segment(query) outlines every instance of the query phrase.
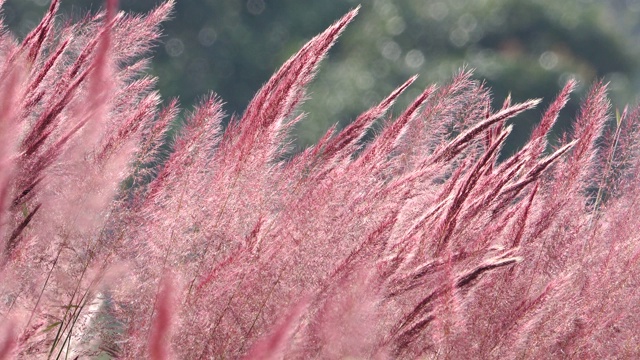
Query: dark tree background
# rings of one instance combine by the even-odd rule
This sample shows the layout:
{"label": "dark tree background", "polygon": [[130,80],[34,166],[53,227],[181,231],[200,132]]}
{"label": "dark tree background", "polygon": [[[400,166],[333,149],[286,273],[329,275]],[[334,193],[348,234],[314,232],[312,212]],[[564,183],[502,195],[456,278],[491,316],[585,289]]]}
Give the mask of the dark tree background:
{"label": "dark tree background", "polygon": [[[473,0],[373,0],[369,1],[343,0],[310,1],[292,0],[177,0],[174,19],[165,24],[165,36],[155,52],[152,72],[160,78],[159,86],[164,98],[178,97],[186,109],[209,91],[214,91],[227,102],[226,109],[229,114],[240,113],[257,90],[281,64],[305,42],[347,11],[361,3],[361,13],[332,51],[311,88],[311,97],[302,110],[310,114],[298,129],[298,147],[313,143],[332,123],[344,124],[383,97],[413,74],[421,74],[418,83],[403,99],[405,103],[431,82],[443,83],[462,66],[474,68],[477,79],[484,79],[493,90],[497,107],[510,92],[516,101],[534,97],[544,97],[546,105],[570,77],[578,79],[581,85],[580,91],[564,112],[558,132],[564,131],[577,110],[581,96],[596,79],[609,80],[614,107],[634,102],[639,85],[640,55],[637,36],[640,0]],[[48,5],[49,0],[8,0],[4,6],[5,22],[21,36],[35,25]],[[100,8],[102,0],[62,0],[62,15],[77,17]],[[526,136],[544,109],[544,105],[536,111],[520,117],[511,137],[509,152]],[[157,0],[121,0],[121,9],[144,13],[157,4]]]}

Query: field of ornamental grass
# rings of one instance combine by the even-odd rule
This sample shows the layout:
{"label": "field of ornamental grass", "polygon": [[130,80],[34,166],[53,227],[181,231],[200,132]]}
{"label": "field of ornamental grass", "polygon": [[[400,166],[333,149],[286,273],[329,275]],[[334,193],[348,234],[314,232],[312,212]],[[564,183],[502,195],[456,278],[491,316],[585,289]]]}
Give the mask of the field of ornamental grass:
{"label": "field of ornamental grass", "polygon": [[[39,25],[20,42],[5,27],[0,34],[0,359],[73,359],[96,358],[152,359],[409,358],[442,359],[631,359],[640,357],[640,186],[639,109],[611,110],[604,83],[595,83],[575,115],[572,129],[552,145],[546,139],[576,84],[570,81],[542,114],[527,143],[513,155],[497,161],[511,128],[505,122],[538,105],[537,99],[515,104],[507,98],[501,108],[492,109],[491,91],[464,69],[446,84],[427,88],[405,109],[389,111],[397,98],[414,82],[413,77],[342,129],[332,128],[315,145],[300,152],[291,151],[291,129],[305,117],[298,109],[321,60],[357,12],[356,8],[306,44],[264,84],[242,114],[228,119],[221,99],[212,93],[185,117],[176,136],[168,135],[178,119],[177,100],[162,104],[153,79],[145,74],[150,60],[144,57],[158,40],[160,23],[171,14],[172,0],[141,17],[117,12],[116,0],[108,0],[104,11],[76,22],[62,21],[56,16],[60,1],[55,0]],[[381,124],[370,137],[373,124]]]}

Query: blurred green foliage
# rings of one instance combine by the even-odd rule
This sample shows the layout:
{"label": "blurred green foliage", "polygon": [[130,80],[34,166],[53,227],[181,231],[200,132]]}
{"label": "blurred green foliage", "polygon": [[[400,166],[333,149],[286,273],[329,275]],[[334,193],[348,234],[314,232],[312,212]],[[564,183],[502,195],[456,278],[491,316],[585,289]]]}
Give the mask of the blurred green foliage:
{"label": "blurred green foliage", "polygon": [[[418,83],[402,98],[405,104],[431,82],[443,83],[464,65],[473,68],[478,79],[483,79],[493,91],[497,107],[510,92],[515,101],[544,96],[546,105],[570,77],[580,80],[582,95],[597,78],[611,82],[611,96],[616,107],[633,102],[638,83],[640,46],[634,36],[638,31],[640,0],[372,0],[362,2],[361,13],[344,35],[320,70],[320,74],[310,89],[310,99],[302,109],[309,114],[298,130],[299,146],[305,146],[313,142],[331,125],[338,122],[343,125],[382,98],[413,74],[421,74]],[[298,0],[177,0],[174,19],[165,25],[165,37],[155,53],[152,72],[160,78],[159,86],[164,98],[179,96],[184,107],[188,107],[209,91],[214,91],[227,102],[227,112],[240,114],[252,96],[277,68],[307,40],[360,2],[353,0],[302,1]],[[8,0],[4,7],[5,22],[22,36],[34,26],[48,5],[48,0]],[[517,147],[544,110],[544,104],[539,110],[519,117],[509,145]],[[63,13],[77,17],[100,7],[102,0],[62,0]],[[123,10],[146,12],[160,1],[121,0]],[[578,109],[579,94],[563,112],[563,122],[558,129],[565,128]]]}

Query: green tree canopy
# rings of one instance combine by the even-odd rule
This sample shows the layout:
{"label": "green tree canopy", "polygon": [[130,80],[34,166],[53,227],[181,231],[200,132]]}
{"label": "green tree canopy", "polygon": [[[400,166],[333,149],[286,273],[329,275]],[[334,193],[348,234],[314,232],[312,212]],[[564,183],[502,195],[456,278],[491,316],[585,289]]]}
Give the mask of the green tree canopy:
{"label": "green tree canopy", "polygon": [[[362,12],[333,50],[312,87],[313,99],[302,107],[309,115],[299,128],[300,146],[312,143],[333,123],[345,124],[414,74],[421,74],[418,82],[404,98],[405,103],[431,82],[444,83],[462,66],[473,67],[477,78],[486,81],[493,90],[497,106],[510,92],[516,101],[544,94],[545,104],[550,101],[569,78],[577,78],[582,86],[582,93],[598,78],[611,82],[611,93],[616,107],[635,100],[630,97],[637,81],[639,48],[632,35],[638,25],[639,6],[624,0],[602,2],[590,0],[481,0],[473,1],[451,0],[373,0],[362,3]],[[188,107],[209,91],[215,91],[225,100],[227,113],[240,113],[258,88],[300,45],[359,2],[355,0],[307,1],[289,0],[273,2],[261,0],[206,0],[202,1],[177,1],[174,20],[165,25],[166,36],[154,55],[153,73],[159,76],[159,87],[165,98],[180,97],[183,106]],[[5,6],[5,17],[9,25],[23,34],[34,25],[48,4],[47,0],[8,0]],[[78,16],[99,8],[102,0],[62,0],[63,13]],[[545,105],[540,110],[521,117],[511,137],[513,145],[525,137]],[[149,10],[160,1],[122,0],[122,9],[141,12]],[[574,99],[563,114],[565,126],[576,111],[580,99]]]}

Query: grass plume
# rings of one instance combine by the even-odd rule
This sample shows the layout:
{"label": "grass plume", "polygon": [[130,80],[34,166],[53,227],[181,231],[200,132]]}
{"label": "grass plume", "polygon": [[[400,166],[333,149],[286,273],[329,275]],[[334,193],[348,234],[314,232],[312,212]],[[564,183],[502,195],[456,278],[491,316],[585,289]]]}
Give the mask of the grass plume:
{"label": "grass plume", "polygon": [[[0,358],[116,357],[121,358],[406,358],[481,359],[562,357],[586,359],[639,357],[640,213],[639,110],[633,107],[616,117],[614,131],[608,131],[610,109],[604,82],[594,84],[571,130],[548,152],[547,137],[576,84],[570,81],[545,112],[524,148],[499,161],[500,151],[511,130],[506,121],[538,105],[536,99],[492,109],[490,91],[463,69],[446,85],[428,87],[397,117],[388,114],[395,101],[415,81],[413,77],[341,130],[334,127],[312,147],[291,155],[288,145],[291,130],[304,116],[297,111],[319,64],[359,9],[349,12],[293,55],[256,94],[244,113],[224,125],[223,101],[211,93],[189,114],[174,139],[166,139],[179,111],[175,100],[163,108],[153,79],[145,75],[147,52],[159,36],[159,25],[171,14],[172,0],[141,17],[115,12],[116,1],[107,1],[107,10],[71,23],[56,23],[59,1],[53,0],[41,23],[19,43],[7,30],[0,37]],[[378,120],[384,123],[376,136],[365,137]]]}

